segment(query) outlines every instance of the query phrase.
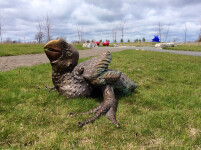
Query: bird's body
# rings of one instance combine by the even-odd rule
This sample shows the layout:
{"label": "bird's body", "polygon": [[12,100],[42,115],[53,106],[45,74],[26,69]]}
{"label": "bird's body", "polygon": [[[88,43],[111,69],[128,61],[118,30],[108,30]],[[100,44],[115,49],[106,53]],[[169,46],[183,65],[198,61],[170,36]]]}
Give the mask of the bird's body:
{"label": "bird's body", "polygon": [[49,51],[46,51],[46,54],[50,60],[52,67],[53,72],[52,75],[52,80],[54,85],[60,94],[66,96],[67,98],[78,97],[82,96],[87,97],[93,95],[94,90],[98,91],[98,92],[103,94],[103,102],[97,107],[85,113],[95,113],[95,115],[89,119],[79,124],[79,126],[83,126],[89,122],[93,121],[101,115],[106,114],[109,119],[115,124],[119,127],[119,125],[116,119],[115,115],[117,107],[117,102],[115,98],[115,91],[119,93],[127,94],[132,92],[137,86],[134,82],[130,80],[127,76],[119,71],[108,69],[108,66],[112,60],[112,56],[110,52],[103,53],[103,54],[97,57],[92,58],[84,62],[78,64],[77,59],[78,61],[79,55],[75,48],[70,45],[63,40],[59,39],[61,40],[50,42],[44,47],[49,49]]}
{"label": "bird's body", "polygon": [[[68,73],[61,75],[56,74],[58,73],[53,73],[52,79],[54,84],[55,81],[55,84],[53,85],[57,85],[56,88],[60,94],[66,96],[68,98],[70,98],[82,96],[86,97],[90,96],[92,89],[88,83],[84,81],[74,77],[73,73]],[[60,77],[59,78],[59,79],[56,78]]]}

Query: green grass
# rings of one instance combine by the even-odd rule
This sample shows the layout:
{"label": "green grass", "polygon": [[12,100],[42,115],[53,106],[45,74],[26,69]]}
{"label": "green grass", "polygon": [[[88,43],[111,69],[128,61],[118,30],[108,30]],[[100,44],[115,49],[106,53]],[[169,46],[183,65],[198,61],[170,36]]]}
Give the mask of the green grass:
{"label": "green grass", "polygon": [[[44,53],[44,44],[0,44],[0,56],[13,56],[18,55],[29,54]],[[74,46],[79,50],[83,50],[88,48],[84,48],[83,49],[82,44],[74,44]]]}
{"label": "green grass", "polygon": [[187,51],[194,51],[201,52],[201,44],[194,43],[196,44],[185,44],[179,45],[176,47],[166,47],[162,49],[174,50]]}
{"label": "green grass", "polygon": [[97,47],[114,47],[114,44],[112,43],[110,43],[109,46],[104,46],[101,44]]}
{"label": "green grass", "polygon": [[76,49],[81,50],[89,49],[90,48],[85,48],[81,46],[84,44],[80,43],[82,44],[73,44],[73,45]]}
{"label": "green grass", "polygon": [[113,59],[110,68],[122,71],[128,75],[133,81],[137,82],[139,86],[133,94],[125,97],[117,97],[119,103],[117,113],[117,119],[121,125],[120,130],[104,116],[96,120],[94,124],[89,124],[81,128],[77,128],[77,122],[82,121],[90,116],[89,115],[72,118],[68,116],[69,112],[82,112],[94,107],[100,103],[97,99],[89,98],[78,98],[69,100],[55,92],[51,93],[43,89],[45,85],[52,86],[51,79],[51,68],[49,64],[43,64],[28,68],[20,68],[10,71],[0,73],[0,148],[5,149],[80,149],[197,149],[201,148],[201,78],[200,74],[201,70],[201,57],[196,57],[154,52],[129,50],[116,53],[113,53]]}
{"label": "green grass", "polygon": [[0,44],[0,56],[12,56],[16,55],[31,54],[42,53],[45,51],[43,50],[44,44]]}
{"label": "green grass", "polygon": [[157,42],[125,42],[122,44],[123,43],[118,43],[124,46],[137,46],[135,47],[147,46],[154,47],[156,43]]}
{"label": "green grass", "polygon": [[[156,43],[157,42],[126,42],[122,43],[111,43],[110,42],[109,47],[114,47],[114,44],[117,44],[121,46],[137,46],[135,47],[147,46],[154,47]],[[102,46],[104,45],[100,44],[99,47],[108,47],[106,46]]]}

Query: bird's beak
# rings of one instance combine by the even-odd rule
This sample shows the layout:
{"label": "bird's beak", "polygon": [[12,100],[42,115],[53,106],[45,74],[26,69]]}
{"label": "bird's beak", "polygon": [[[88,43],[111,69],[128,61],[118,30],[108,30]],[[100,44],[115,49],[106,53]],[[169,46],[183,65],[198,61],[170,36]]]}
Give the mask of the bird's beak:
{"label": "bird's beak", "polygon": [[52,40],[48,42],[44,47],[44,49],[51,49],[57,51],[61,51],[60,44],[59,45],[59,40]]}
{"label": "bird's beak", "polygon": [[51,40],[53,41],[49,41],[44,47],[45,50],[46,48],[45,52],[47,56],[51,62],[56,60],[61,57],[62,53],[62,51],[60,45],[59,40]]}

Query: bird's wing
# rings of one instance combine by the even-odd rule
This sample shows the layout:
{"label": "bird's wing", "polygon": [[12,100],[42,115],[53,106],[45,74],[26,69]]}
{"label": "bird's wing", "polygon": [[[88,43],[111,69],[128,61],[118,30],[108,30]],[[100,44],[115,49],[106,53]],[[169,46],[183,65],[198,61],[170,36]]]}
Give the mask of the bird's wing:
{"label": "bird's wing", "polygon": [[86,62],[84,67],[83,78],[89,82],[90,84],[97,85],[110,84],[116,81],[120,78],[121,72],[112,70],[108,70],[108,66],[110,63],[112,59],[112,56],[110,52],[106,52],[101,55],[97,57],[91,59],[87,61]]}
{"label": "bird's wing", "polygon": [[90,81],[91,84],[96,85],[103,85],[115,83],[118,79],[119,81],[120,75],[121,77],[121,72],[119,71],[112,70],[108,70],[96,78],[94,78],[91,80]]}

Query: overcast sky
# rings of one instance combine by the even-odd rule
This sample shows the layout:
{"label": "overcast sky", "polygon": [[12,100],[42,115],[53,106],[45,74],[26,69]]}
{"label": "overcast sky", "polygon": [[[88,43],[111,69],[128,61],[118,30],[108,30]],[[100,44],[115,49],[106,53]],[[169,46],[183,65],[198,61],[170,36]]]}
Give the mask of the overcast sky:
{"label": "overcast sky", "polygon": [[[78,40],[76,29],[77,24],[83,29],[83,38],[91,40],[110,39],[112,42],[112,28],[118,28],[122,19],[125,23],[124,28],[124,41],[130,40],[132,41],[138,38],[145,37],[147,41],[150,41],[154,35],[158,34],[158,25],[160,21],[162,29],[162,41],[164,41],[167,30],[169,27],[168,41],[172,41],[176,39],[179,41],[184,41],[184,28],[186,23],[187,29],[187,41],[193,41],[197,40],[201,26],[201,0],[0,0],[0,16],[2,24],[2,32],[3,40],[10,38],[13,40],[30,41],[34,41],[37,30],[36,25],[37,27],[38,20],[44,21],[47,13],[53,22],[52,37],[54,39],[61,36],[67,39],[69,42],[73,40]],[[118,42],[122,36],[118,29],[117,36]]]}

